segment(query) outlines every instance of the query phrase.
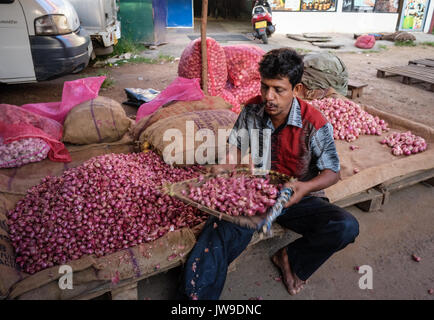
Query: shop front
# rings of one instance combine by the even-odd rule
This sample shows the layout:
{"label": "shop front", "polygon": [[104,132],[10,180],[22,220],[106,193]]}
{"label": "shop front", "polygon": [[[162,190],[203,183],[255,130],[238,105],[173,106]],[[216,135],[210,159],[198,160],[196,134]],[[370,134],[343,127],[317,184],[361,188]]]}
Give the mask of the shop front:
{"label": "shop front", "polygon": [[322,32],[329,33],[357,33],[380,32],[393,32],[397,30],[428,32],[430,27],[434,0],[425,0],[268,0],[273,10],[273,20],[276,24],[276,32],[285,34],[318,33]]}

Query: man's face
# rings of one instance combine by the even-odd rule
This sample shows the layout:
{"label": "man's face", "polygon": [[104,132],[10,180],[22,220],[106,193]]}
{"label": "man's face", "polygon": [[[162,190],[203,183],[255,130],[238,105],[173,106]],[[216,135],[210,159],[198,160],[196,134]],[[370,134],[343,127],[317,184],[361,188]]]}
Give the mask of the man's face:
{"label": "man's face", "polygon": [[299,89],[301,85],[297,84],[294,89],[286,76],[285,78],[271,79],[261,78],[261,91],[262,99],[265,103],[265,112],[272,117],[288,112],[291,107],[293,99]]}

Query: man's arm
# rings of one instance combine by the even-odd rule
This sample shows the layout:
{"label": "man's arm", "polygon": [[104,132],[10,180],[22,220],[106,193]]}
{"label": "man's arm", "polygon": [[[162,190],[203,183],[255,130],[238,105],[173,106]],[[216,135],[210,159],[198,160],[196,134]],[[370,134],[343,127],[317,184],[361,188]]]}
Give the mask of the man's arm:
{"label": "man's arm", "polygon": [[329,169],[324,169],[326,170],[321,171],[319,175],[312,179],[308,181],[304,182],[298,181],[287,183],[283,187],[291,188],[294,192],[289,201],[285,204],[285,208],[297,203],[305,196],[312,192],[321,190],[325,189],[339,181],[340,172],[335,172]]}

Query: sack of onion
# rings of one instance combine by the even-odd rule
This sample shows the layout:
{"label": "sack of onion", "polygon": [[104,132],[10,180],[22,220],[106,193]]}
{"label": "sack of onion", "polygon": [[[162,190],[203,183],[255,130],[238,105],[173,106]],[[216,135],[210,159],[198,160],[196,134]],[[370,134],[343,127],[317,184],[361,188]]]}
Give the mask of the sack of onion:
{"label": "sack of onion", "polygon": [[[217,41],[211,38],[207,38],[206,41],[207,50],[208,80],[208,93],[212,96],[216,96],[220,94],[226,83],[228,77],[225,52],[224,51]],[[202,62],[201,43],[201,39],[199,38],[190,43],[184,50],[181,56],[178,67],[178,76],[190,79],[197,78],[202,79]]]}
{"label": "sack of onion", "polygon": [[120,140],[128,130],[133,121],[128,118],[121,104],[114,100],[106,97],[100,96],[96,98],[85,102],[75,107],[68,113],[64,123],[63,141],[68,143],[82,145],[100,143],[114,142]]}
{"label": "sack of onion", "polygon": [[0,168],[7,168],[20,167],[28,163],[37,162],[44,160],[48,155],[50,148],[48,144],[44,140],[37,138],[28,138],[24,139],[17,140],[7,144],[2,143],[0,138]]}

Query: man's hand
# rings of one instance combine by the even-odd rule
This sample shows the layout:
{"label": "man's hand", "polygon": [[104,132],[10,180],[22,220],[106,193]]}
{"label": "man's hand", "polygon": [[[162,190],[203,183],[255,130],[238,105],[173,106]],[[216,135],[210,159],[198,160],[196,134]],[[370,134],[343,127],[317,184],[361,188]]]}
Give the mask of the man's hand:
{"label": "man's hand", "polygon": [[285,205],[284,207],[287,208],[301,201],[303,197],[307,196],[309,193],[325,189],[334,184],[338,182],[340,174],[328,169],[324,169],[326,170],[321,171],[319,175],[312,179],[308,181],[303,182],[299,181],[289,182],[283,186],[293,189],[293,194],[290,199]]}
{"label": "man's hand", "polygon": [[297,203],[302,200],[303,197],[307,195],[311,192],[309,185],[307,182],[295,181],[293,182],[289,182],[284,184],[283,188],[289,188],[293,190],[293,193],[290,199],[284,206],[284,208],[287,208]]}

